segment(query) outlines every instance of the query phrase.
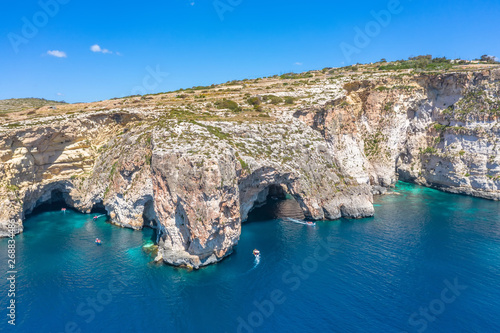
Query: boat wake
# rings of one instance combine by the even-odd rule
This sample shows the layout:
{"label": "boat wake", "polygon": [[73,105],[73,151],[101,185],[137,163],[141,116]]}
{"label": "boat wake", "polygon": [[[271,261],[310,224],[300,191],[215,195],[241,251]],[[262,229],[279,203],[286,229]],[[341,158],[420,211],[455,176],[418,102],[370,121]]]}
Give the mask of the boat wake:
{"label": "boat wake", "polygon": [[259,265],[261,257],[260,259],[260,255],[257,255],[256,257],[255,255],[254,266],[252,269],[254,269]]}
{"label": "boat wake", "polygon": [[256,255],[254,260],[254,264],[252,268],[251,268],[247,271],[241,274],[240,276],[243,276],[248,274],[257,268],[260,263],[261,258],[260,255]]}
{"label": "boat wake", "polygon": [[314,226],[317,224],[313,222],[306,222],[291,218],[284,218],[283,221],[290,222],[298,224],[306,225],[310,226]]}
{"label": "boat wake", "polygon": [[229,281],[233,281],[241,278],[248,275],[258,267],[261,261],[261,257],[262,256],[258,255],[254,257],[254,262],[253,267],[252,267],[243,272],[231,274],[224,274],[221,280],[216,281],[212,282],[196,282],[196,286],[198,287],[203,286],[211,286],[222,283],[228,283]]}

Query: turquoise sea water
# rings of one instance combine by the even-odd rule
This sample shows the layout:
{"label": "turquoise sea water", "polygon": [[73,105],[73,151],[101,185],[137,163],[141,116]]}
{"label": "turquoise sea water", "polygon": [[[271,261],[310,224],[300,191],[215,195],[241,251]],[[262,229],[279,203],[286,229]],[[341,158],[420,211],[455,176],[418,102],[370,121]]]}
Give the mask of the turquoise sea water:
{"label": "turquoise sea water", "polygon": [[[25,232],[17,237],[17,315],[15,328],[7,324],[7,280],[2,278],[0,289],[3,312],[0,330],[22,332],[236,332],[500,332],[500,203],[452,194],[401,183],[394,194],[376,198],[376,217],[367,219],[320,222],[314,227],[276,220],[243,224],[241,239],[234,254],[220,263],[194,272],[151,263],[152,257],[142,248],[154,238],[153,230],[134,231],[113,226],[102,218],[95,222],[91,216],[69,211],[46,212],[30,217],[25,223]],[[7,239],[0,241],[0,261],[7,264]],[[258,264],[251,253],[256,247],[263,253]],[[96,236],[103,241],[100,247],[94,243]]]}

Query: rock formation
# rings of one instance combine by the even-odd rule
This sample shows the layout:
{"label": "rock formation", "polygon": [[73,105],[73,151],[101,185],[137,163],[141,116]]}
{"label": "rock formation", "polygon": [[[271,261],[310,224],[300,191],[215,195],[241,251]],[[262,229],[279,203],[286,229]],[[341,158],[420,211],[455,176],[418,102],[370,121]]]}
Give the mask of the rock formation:
{"label": "rock formation", "polygon": [[[383,193],[399,179],[456,193],[462,193],[496,200],[500,198],[499,116],[500,70],[494,67],[482,70],[461,70],[439,73],[352,73],[345,69],[341,76],[314,71],[310,80],[272,78],[208,87],[183,94],[170,93],[87,104],[60,106],[56,115],[23,118],[15,122],[4,121],[0,128],[0,235],[7,235],[7,221],[15,221],[16,233],[22,232],[24,219],[37,205],[59,198],[79,211],[89,213],[94,207],[104,207],[114,224],[135,229],[151,226],[158,229],[158,258],[170,264],[196,268],[216,262],[230,254],[238,241],[242,225],[253,208],[265,201],[271,187],[295,197],[307,218],[317,220],[366,217],[374,214],[372,193]],[[237,101],[244,111],[230,110],[216,106],[223,98]],[[282,103],[287,96],[292,102]]]}

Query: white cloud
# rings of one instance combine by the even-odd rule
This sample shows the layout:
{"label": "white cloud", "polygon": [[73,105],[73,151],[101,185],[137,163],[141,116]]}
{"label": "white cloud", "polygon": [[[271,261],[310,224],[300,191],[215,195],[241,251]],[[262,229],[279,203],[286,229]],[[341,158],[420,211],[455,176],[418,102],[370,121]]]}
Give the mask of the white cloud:
{"label": "white cloud", "polygon": [[65,52],[57,50],[50,50],[46,52],[48,53],[46,54],[59,58],[66,58],[67,56],[67,54]]}
{"label": "white cloud", "polygon": [[96,52],[100,52],[101,50],[100,46],[96,44],[94,46],[93,44],[90,48],[91,51]]}
{"label": "white cloud", "polygon": [[101,48],[98,44],[95,44],[90,47],[90,49],[91,51],[97,53],[110,54],[114,53],[113,52],[107,49],[105,49]]}
{"label": "white cloud", "polygon": [[57,96],[64,96],[64,94],[63,94],[59,92],[58,91]]}
{"label": "white cloud", "polygon": [[295,65],[300,66],[302,66],[304,64],[300,62],[296,62]]}

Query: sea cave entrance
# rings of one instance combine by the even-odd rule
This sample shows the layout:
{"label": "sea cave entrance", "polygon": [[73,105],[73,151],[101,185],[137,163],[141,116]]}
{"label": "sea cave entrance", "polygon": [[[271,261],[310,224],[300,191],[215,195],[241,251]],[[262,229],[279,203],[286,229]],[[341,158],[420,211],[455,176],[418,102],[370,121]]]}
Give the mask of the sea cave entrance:
{"label": "sea cave entrance", "polygon": [[106,210],[102,200],[94,204],[91,210],[91,213],[99,214],[103,214],[108,215],[108,213]]}
{"label": "sea cave entrance", "polygon": [[26,217],[46,212],[53,211],[61,210],[63,208],[73,208],[66,203],[69,201],[69,193],[65,192],[60,189],[56,188],[48,191],[44,191],[44,192],[38,199],[32,207],[25,207],[25,213]]}
{"label": "sea cave entrance", "polygon": [[158,224],[156,214],[154,208],[154,203],[152,199],[150,199],[144,204],[144,208],[142,216],[144,224],[143,223],[144,227],[148,227],[154,229],[156,229]]}
{"label": "sea cave entrance", "polygon": [[271,220],[285,218],[291,218],[301,220],[305,218],[303,211],[299,203],[292,195],[288,194],[285,187],[281,185],[273,184],[268,186],[258,194],[253,206],[248,215],[246,222],[253,222]]}
{"label": "sea cave entrance", "polygon": [[[55,184],[51,184],[44,188],[40,189],[35,192],[30,194],[25,198],[24,209],[24,219],[25,219],[31,216],[46,212],[55,211],[59,211],[64,208],[84,213],[80,210],[75,208],[68,188],[63,184],[57,183]],[[91,208],[84,212],[98,215],[109,215],[104,205],[102,200],[94,202]]]}
{"label": "sea cave entrance", "polygon": [[154,202],[152,197],[145,202],[142,216],[143,220],[143,227],[153,229],[153,233],[151,237],[151,241],[155,244],[158,244],[159,240],[162,235],[163,231],[161,224],[158,223],[158,219],[154,207]]}

